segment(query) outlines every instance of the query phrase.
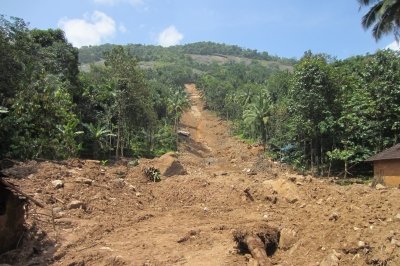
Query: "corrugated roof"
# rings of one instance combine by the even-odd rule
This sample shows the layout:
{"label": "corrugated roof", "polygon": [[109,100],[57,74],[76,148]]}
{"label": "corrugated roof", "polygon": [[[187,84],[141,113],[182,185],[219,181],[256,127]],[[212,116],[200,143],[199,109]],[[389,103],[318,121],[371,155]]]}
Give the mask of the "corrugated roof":
{"label": "corrugated roof", "polygon": [[383,151],[367,159],[366,161],[376,161],[383,160],[396,159],[400,159],[400,143],[394,146]]}

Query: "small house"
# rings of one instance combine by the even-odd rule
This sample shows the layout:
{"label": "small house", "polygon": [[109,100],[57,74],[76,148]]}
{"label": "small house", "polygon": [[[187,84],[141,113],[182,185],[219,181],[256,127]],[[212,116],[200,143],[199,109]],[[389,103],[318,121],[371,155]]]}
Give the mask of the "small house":
{"label": "small house", "polygon": [[366,160],[367,161],[373,162],[374,172],[374,178],[376,183],[381,183],[387,186],[396,186],[394,187],[400,186],[400,143],[394,146],[383,151],[371,157]]}

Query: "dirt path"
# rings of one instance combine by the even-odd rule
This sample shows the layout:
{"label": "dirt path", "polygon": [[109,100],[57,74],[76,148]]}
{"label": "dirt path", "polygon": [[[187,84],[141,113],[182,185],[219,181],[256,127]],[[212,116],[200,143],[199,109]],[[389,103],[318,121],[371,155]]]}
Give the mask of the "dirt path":
{"label": "dirt path", "polygon": [[[28,222],[31,227],[29,238],[18,251],[0,259],[4,261],[24,265],[50,264],[61,265],[253,265],[252,256],[238,253],[232,234],[234,230],[267,224],[282,230],[279,248],[271,253],[272,263],[282,265],[400,265],[400,194],[398,189],[376,190],[364,185],[338,186],[325,181],[298,175],[285,170],[275,163],[261,157],[262,147],[248,145],[230,136],[228,124],[203,108],[201,97],[192,83],[186,86],[193,106],[182,117],[181,128],[190,132],[190,137],[181,137],[178,159],[187,170],[186,175],[168,177],[157,183],[149,182],[142,174],[143,167],[152,165],[152,160],[141,160],[139,166],[134,167],[124,164],[107,167],[92,161],[71,160],[65,165],[50,163],[28,163],[10,170],[15,177],[22,173],[28,178],[12,180],[16,184],[42,202],[46,202],[46,210],[31,208]],[[56,190],[52,183],[56,179],[63,180],[64,187]],[[79,200],[82,205],[75,209],[70,206],[71,200]],[[56,218],[53,224],[50,218],[52,208]]]}

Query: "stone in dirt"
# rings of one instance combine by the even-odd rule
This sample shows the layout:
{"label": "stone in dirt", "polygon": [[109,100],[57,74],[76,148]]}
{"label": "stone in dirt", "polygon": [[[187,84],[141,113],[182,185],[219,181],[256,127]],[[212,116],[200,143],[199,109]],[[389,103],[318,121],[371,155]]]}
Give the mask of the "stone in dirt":
{"label": "stone in dirt", "polygon": [[279,246],[280,249],[286,250],[290,249],[297,241],[297,235],[296,231],[293,230],[288,228],[283,228],[280,233]]}
{"label": "stone in dirt", "polygon": [[381,184],[378,184],[374,187],[378,190],[381,190],[387,188],[385,186]]}
{"label": "stone in dirt", "polygon": [[289,183],[287,180],[283,179],[275,179],[273,180],[267,180],[263,182],[263,184],[272,188],[278,195],[283,197],[284,198],[285,198],[288,203],[294,203],[298,201],[299,200],[299,196],[297,192],[298,190],[297,186],[289,181]]}
{"label": "stone in dirt", "polygon": [[341,255],[334,250],[333,249],[332,253],[325,257],[321,263],[320,262],[320,266],[338,266],[339,264],[340,256]]}
{"label": "stone in dirt", "polygon": [[64,186],[64,182],[61,180],[54,180],[51,182],[55,189],[58,189],[63,187]]}
{"label": "stone in dirt", "polygon": [[80,208],[84,209],[86,208],[85,204],[81,201],[77,200],[75,200],[71,201],[67,206],[67,209],[76,209]]}
{"label": "stone in dirt", "polygon": [[116,188],[122,188],[125,186],[125,182],[124,179],[120,178],[117,178],[113,180],[113,186]]}
{"label": "stone in dirt", "polygon": [[158,168],[160,171],[161,175],[168,177],[176,175],[183,175],[187,174],[187,172],[184,168],[180,162],[176,157],[176,154],[171,152],[172,153],[167,153],[163,155],[159,158],[155,160],[154,165],[154,167]]}
{"label": "stone in dirt", "polygon": [[79,183],[88,184],[86,185],[91,185],[93,182],[93,180],[88,178],[81,177],[77,177],[75,181]]}
{"label": "stone in dirt", "polygon": [[391,244],[396,245],[394,246],[400,247],[400,241],[396,239],[392,238],[391,240]]}

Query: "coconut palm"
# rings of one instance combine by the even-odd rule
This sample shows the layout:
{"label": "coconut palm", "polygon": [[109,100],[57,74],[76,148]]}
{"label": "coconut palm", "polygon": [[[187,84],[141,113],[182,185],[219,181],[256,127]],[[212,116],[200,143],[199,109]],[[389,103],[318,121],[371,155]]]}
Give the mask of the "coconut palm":
{"label": "coconut palm", "polygon": [[365,29],[372,28],[372,33],[376,40],[378,40],[384,35],[391,33],[395,35],[396,39],[399,39],[400,35],[400,0],[358,0],[361,6],[372,6],[368,12],[363,16],[362,20],[362,24]]}

